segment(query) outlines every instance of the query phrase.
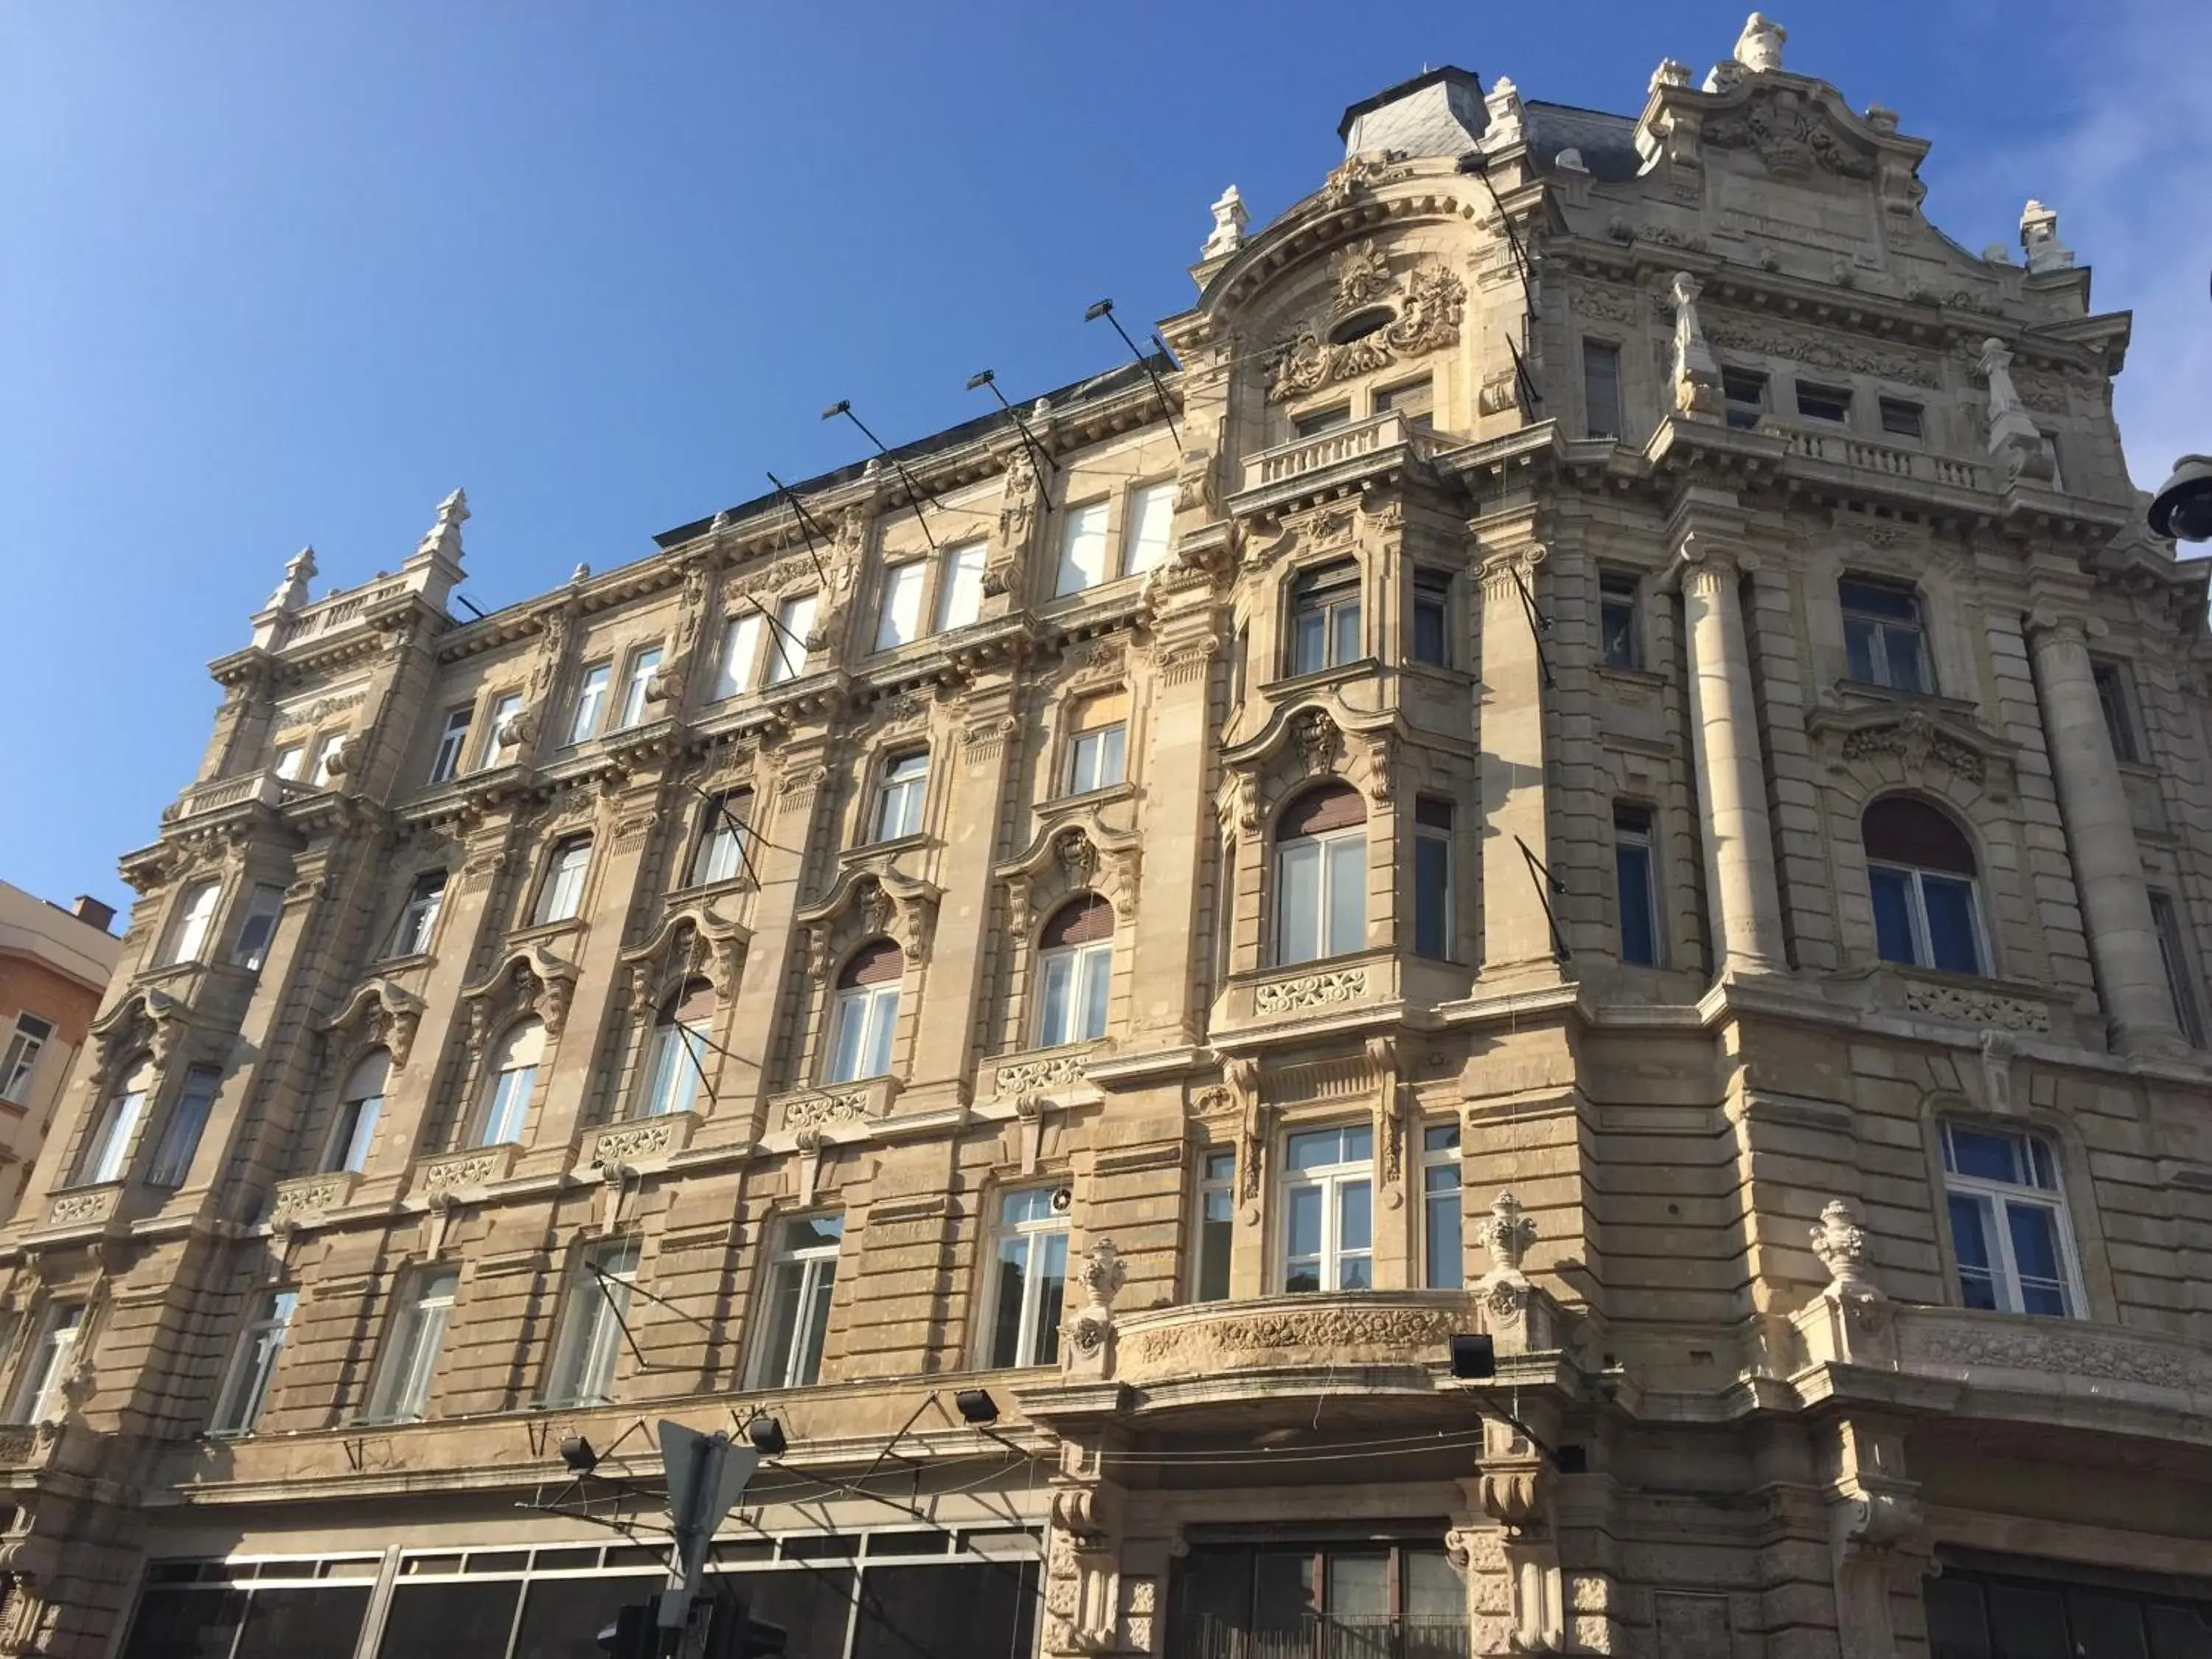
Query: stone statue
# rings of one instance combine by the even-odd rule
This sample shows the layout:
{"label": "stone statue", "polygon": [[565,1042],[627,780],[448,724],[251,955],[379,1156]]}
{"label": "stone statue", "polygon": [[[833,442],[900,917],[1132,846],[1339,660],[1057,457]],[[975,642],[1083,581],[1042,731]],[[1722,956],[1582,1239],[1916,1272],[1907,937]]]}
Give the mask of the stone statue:
{"label": "stone statue", "polygon": [[2029,270],[2035,273],[2070,268],[2075,264],[2075,253],[2060,241],[2057,234],[2058,216],[2056,211],[2031,198],[2024,208],[2019,224],[2020,239]]}
{"label": "stone statue", "polygon": [[2042,436],[2021,404],[2009,372],[2012,355],[2001,340],[1992,337],[1986,339],[1976,367],[1988,385],[1989,450],[2004,465],[2008,482],[2022,477],[2047,483],[2052,477],[2051,461],[2045,451]]}
{"label": "stone statue", "polygon": [[1717,421],[1724,417],[1724,401],[1719,368],[1703,334],[1694,307],[1701,287],[1688,272],[1677,272],[1669,288],[1675,308],[1674,388],[1676,410],[1694,419]]}
{"label": "stone statue", "polygon": [[1647,83],[1647,92],[1655,91],[1661,87],[1686,88],[1692,84],[1692,74],[1689,65],[1679,60],[1669,58],[1662,59],[1654,70]]}
{"label": "stone statue", "polygon": [[418,545],[416,557],[441,556],[458,566],[462,557],[461,524],[471,516],[464,489],[457,489],[438,505],[434,523]]}
{"label": "stone statue", "polygon": [[1752,74],[1780,71],[1783,67],[1783,48],[1787,38],[1786,29],[1765,18],[1761,13],[1754,12],[1749,15],[1734,49],[1734,58]]}
{"label": "stone statue", "polygon": [[1215,224],[1201,249],[1201,260],[1208,260],[1234,253],[1241,246],[1249,216],[1233,182],[1210,207]]}
{"label": "stone statue", "polygon": [[1490,122],[1482,137],[1485,149],[1499,149],[1526,142],[1523,104],[1514,82],[1500,75],[1486,97]]}
{"label": "stone statue", "polygon": [[287,562],[283,578],[264,607],[268,610],[289,612],[297,611],[308,601],[308,582],[318,572],[313,550],[308,546],[303,548]]}

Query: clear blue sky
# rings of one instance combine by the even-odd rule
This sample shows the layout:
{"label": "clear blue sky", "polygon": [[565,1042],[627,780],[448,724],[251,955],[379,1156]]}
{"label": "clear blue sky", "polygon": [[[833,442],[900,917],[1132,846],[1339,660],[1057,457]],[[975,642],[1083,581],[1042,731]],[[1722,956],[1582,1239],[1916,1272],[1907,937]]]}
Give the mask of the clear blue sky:
{"label": "clear blue sky", "polygon": [[[913,438],[987,409],[963,381],[988,364],[1012,395],[1032,394],[1103,367],[1119,347],[1082,309],[1108,294],[1132,325],[1183,308],[1210,200],[1233,179],[1261,223],[1319,182],[1343,106],[1435,63],[1513,76],[1525,96],[1633,112],[1662,56],[1705,67],[1729,52],[1747,3],[1350,6],[1279,0],[1212,5],[569,3],[9,0],[0,18],[0,518],[10,715],[0,723],[0,876],[46,896],[128,896],[113,869],[193,772],[216,698],[204,662],[240,645],[289,554],[312,542],[327,586],[354,584],[404,557],[455,483],[469,489],[468,593],[487,609],[648,551],[650,534],[855,455],[856,434],[816,416],[843,396],[890,441]],[[2140,483],[2154,483],[2179,448],[2210,448],[2212,91],[2168,64],[2203,47],[2203,4],[1780,3],[1790,68],[1823,76],[1931,140],[1929,213],[1966,245],[2011,240],[2026,197],[2053,203],[2106,307],[2136,309],[2136,344],[2118,404]]]}

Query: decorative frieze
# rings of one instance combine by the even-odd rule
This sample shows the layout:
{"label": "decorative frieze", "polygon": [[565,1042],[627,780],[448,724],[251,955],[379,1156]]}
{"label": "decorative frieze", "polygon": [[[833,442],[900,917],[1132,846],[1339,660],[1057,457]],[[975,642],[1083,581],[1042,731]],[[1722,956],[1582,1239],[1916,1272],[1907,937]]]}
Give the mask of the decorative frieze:
{"label": "decorative frieze", "polygon": [[1116,1376],[1122,1381],[1139,1382],[1176,1376],[1200,1376],[1301,1363],[1421,1364],[1443,1353],[1454,1331],[1466,1329],[1469,1315],[1464,1306],[1389,1304],[1378,1296],[1381,1306],[1298,1298],[1305,1305],[1219,1313],[1176,1309],[1164,1314],[1139,1314],[1119,1322]]}
{"label": "decorative frieze", "polygon": [[440,1195],[485,1187],[505,1178],[511,1167],[517,1149],[510,1145],[474,1150],[423,1161],[418,1167],[414,1189],[417,1194],[435,1200]]}
{"label": "decorative frieze", "polygon": [[1362,1000],[1368,995],[1369,973],[1365,968],[1352,968],[1307,975],[1291,979],[1260,984],[1255,991],[1255,1012],[1262,1016],[1304,1011]]}
{"label": "decorative frieze", "polygon": [[994,1081],[994,1093],[1001,1097],[1021,1097],[1056,1092],[1079,1085],[1085,1080],[1088,1051],[1075,1053],[1053,1053],[997,1066]]}
{"label": "decorative frieze", "polygon": [[47,1225],[54,1227],[90,1224],[107,1220],[116,1213],[123,1189],[121,1182],[108,1182],[97,1186],[72,1188],[53,1197],[47,1210]]}
{"label": "decorative frieze", "polygon": [[692,1113],[674,1113],[600,1129],[590,1138],[586,1163],[592,1166],[618,1166],[645,1158],[665,1158],[684,1150],[697,1120]]}
{"label": "decorative frieze", "polygon": [[1990,1026],[2008,1030],[2047,1033],[2052,1029],[2049,1008],[2045,1004],[1961,987],[1915,981],[1906,985],[1903,1002],[1907,1012],[1966,1024]]}
{"label": "decorative frieze", "polygon": [[280,1228],[300,1225],[349,1203],[361,1176],[354,1171],[332,1171],[300,1177],[280,1182],[274,1192],[270,1218],[272,1225]]}
{"label": "decorative frieze", "polygon": [[810,1092],[787,1098],[781,1104],[780,1115],[782,1128],[795,1131],[866,1122],[875,1115],[868,1090],[829,1093]]}
{"label": "decorative frieze", "polygon": [[2033,1374],[2057,1393],[2065,1377],[2091,1377],[2173,1390],[2200,1390],[2212,1386],[2212,1361],[2182,1345],[2108,1328],[2075,1330],[2056,1322],[1977,1313],[1963,1314],[1905,1310],[1899,1318],[1899,1353],[1903,1367],[1956,1369],[1968,1375],[1994,1370]]}

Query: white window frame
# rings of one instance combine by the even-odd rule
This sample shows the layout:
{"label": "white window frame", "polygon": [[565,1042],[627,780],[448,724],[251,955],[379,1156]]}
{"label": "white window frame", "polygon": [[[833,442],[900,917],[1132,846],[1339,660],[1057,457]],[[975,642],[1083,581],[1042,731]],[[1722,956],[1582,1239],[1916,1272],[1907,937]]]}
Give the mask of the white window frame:
{"label": "white window frame", "polygon": [[[881,764],[872,842],[894,841],[921,834],[924,827],[929,777],[929,752],[925,749],[886,756]],[[919,769],[902,775],[899,769],[918,761]]]}
{"label": "white window frame", "polygon": [[817,613],[819,594],[810,592],[786,598],[779,605],[777,626],[770,631],[767,684],[774,687],[799,678],[807,672],[813,649],[808,642]]}
{"label": "white window frame", "polygon": [[153,1080],[151,1060],[141,1060],[121,1081],[104,1103],[81,1157],[74,1185],[100,1185],[122,1179],[127,1170],[132,1146],[144,1118]]}
{"label": "white window frame", "polygon": [[427,781],[431,784],[439,784],[452,781],[459,773],[473,716],[473,707],[465,705],[448,711],[435,750]]}
{"label": "white window frame", "polygon": [[640,649],[632,655],[613,729],[617,731],[628,730],[643,723],[651,682],[664,660],[664,648],[658,644]]}
{"label": "white window frame", "polygon": [[[1285,967],[1356,953],[1365,948],[1367,930],[1366,902],[1369,879],[1368,824],[1364,822],[1334,830],[1279,839],[1274,849],[1273,966]],[[1295,873],[1291,861],[1311,848],[1316,866],[1314,898],[1316,927],[1316,950],[1309,954],[1293,955],[1287,913]],[[1355,939],[1345,942],[1333,938],[1334,900],[1340,864],[1356,866],[1359,907]],[[1340,859],[1336,848],[1356,843],[1357,856]]]}
{"label": "white window frame", "polygon": [[638,1268],[638,1243],[635,1238],[597,1243],[582,1252],[577,1260],[542,1404],[558,1407],[602,1406],[609,1401]]}
{"label": "white window frame", "polygon": [[526,1124],[538,1073],[544,1061],[540,1060],[524,1065],[506,1066],[492,1073],[484,1087],[477,1145],[486,1147],[520,1143]]}
{"label": "white window frame", "polygon": [[1054,598],[1066,598],[1104,585],[1114,579],[1110,566],[1113,552],[1109,538],[1109,501],[1101,499],[1069,505],[1063,514],[1055,572]]}
{"label": "white window frame", "polygon": [[759,667],[761,638],[766,624],[760,611],[749,607],[741,613],[726,617],[718,657],[716,676],[710,701],[720,702],[747,693],[754,688]]}
{"label": "white window frame", "polygon": [[[1838,602],[1844,634],[1846,672],[1850,673],[1850,633],[1854,618],[1871,629],[1870,659],[1875,678],[1869,683],[1909,696],[1933,695],[1937,688],[1932,661],[1929,623],[1925,600],[1917,589],[1901,583],[1846,573],[1838,579]],[[1911,669],[1916,684],[1900,684],[1896,665],[1891,662],[1889,641],[1893,631],[1903,632],[1906,626],[1900,619],[1870,610],[1856,608],[1844,598],[1844,588],[1854,586],[1892,593],[1911,599],[1914,615],[1911,628],[1915,653]]]}
{"label": "white window frame", "polygon": [[45,1420],[67,1375],[83,1331],[87,1304],[73,1300],[50,1304],[40,1319],[36,1339],[24,1354],[9,1415],[11,1423],[33,1424]]}
{"label": "white window frame", "polygon": [[[441,870],[418,872],[410,887],[392,935],[392,955],[396,957],[419,955],[429,950],[449,880],[448,872]],[[434,893],[425,894],[422,888],[433,873],[442,878]]]}
{"label": "white window frame", "polygon": [[279,779],[287,781],[295,781],[299,780],[306,756],[305,742],[294,742],[277,746],[272,759],[271,769]]}
{"label": "white window frame", "polygon": [[649,1034],[647,1072],[635,1115],[643,1118],[692,1112],[706,1088],[705,1066],[711,1043],[707,1033],[711,1020],[683,1021],[657,1019]]}
{"label": "white window frame", "polygon": [[927,560],[917,556],[884,567],[873,651],[879,653],[898,648],[924,638],[929,573]]}
{"label": "white window frame", "polygon": [[[1103,1036],[1109,1015],[1114,941],[1110,938],[1049,948],[1038,952],[1036,980],[1036,1047],[1048,1048],[1092,1041]],[[1054,1030],[1052,984],[1056,976],[1064,978],[1066,990],[1060,1000],[1061,1030]]]}
{"label": "white window frame", "polygon": [[[1465,1236],[1464,1182],[1461,1125],[1454,1120],[1430,1121],[1421,1124],[1421,1204],[1422,1271],[1424,1285],[1431,1289],[1461,1289],[1465,1284]],[[1448,1206],[1453,1220],[1452,1234],[1457,1248],[1448,1278],[1440,1278],[1433,1235],[1435,1212]],[[1449,1145],[1438,1144],[1449,1136]],[[1440,1178],[1448,1173],[1448,1184]]]}
{"label": "white window frame", "polygon": [[257,973],[264,967],[282,916],[286,890],[282,884],[261,883],[252,887],[234,939],[231,958],[234,964]]}
{"label": "white window frame", "polygon": [[[838,989],[832,1000],[823,1080],[827,1083],[849,1083],[885,1074],[890,1071],[901,986],[894,981]],[[846,1071],[843,1058],[848,1047],[843,1037],[849,1020],[860,1022],[851,1047],[853,1071]],[[872,1056],[881,1063],[871,1066]]]}
{"label": "white window frame", "polygon": [[[763,1390],[811,1386],[817,1382],[843,1241],[843,1215],[810,1214],[781,1218],[775,1229],[777,1247],[773,1256],[761,1315],[761,1335],[751,1363],[750,1387]],[[788,1288],[793,1293],[793,1314],[788,1333],[781,1330],[777,1314]],[[837,1237],[826,1242],[805,1230],[824,1221],[835,1221]],[[813,1238],[813,1243],[793,1243],[801,1238]]]}
{"label": "white window frame", "polygon": [[[1976,957],[1975,976],[1990,976],[1995,969],[1985,924],[1978,876],[1954,871],[1928,869],[1879,859],[1868,860],[1869,882],[1876,871],[1904,876],[1913,959],[1910,964],[1893,963],[1936,971],[1960,971],[1939,968],[1935,962],[1923,887],[1926,878],[1961,884],[1967,889],[1969,917]],[[1879,923],[1876,920],[1876,937],[1879,948]]]}
{"label": "white window frame", "polygon": [[730,808],[731,795],[747,792],[726,791],[702,804],[702,817],[701,834],[692,854],[689,884],[698,887],[732,880],[744,872],[747,851],[744,843],[748,825]]}
{"label": "white window frame", "polygon": [[[1347,1122],[1331,1125],[1304,1126],[1284,1133],[1279,1143],[1282,1203],[1276,1231],[1275,1263],[1277,1283],[1282,1293],[1331,1293],[1373,1288],[1377,1201],[1372,1123]],[[1367,1156],[1343,1158],[1334,1164],[1304,1170],[1292,1168],[1290,1152],[1293,1143],[1307,1134],[1364,1134],[1367,1135]],[[1317,1255],[1291,1257],[1291,1226],[1295,1194],[1304,1188],[1319,1191],[1322,1225]],[[1342,1240],[1344,1206],[1350,1191],[1364,1185],[1368,1191],[1369,1239],[1364,1248],[1346,1249]],[[1294,1262],[1313,1261],[1320,1282],[1314,1291],[1293,1291],[1291,1286]],[[1345,1285],[1344,1267],[1352,1262],[1364,1263],[1367,1285]]]}
{"label": "white window frame", "polygon": [[585,886],[591,864],[592,843],[588,836],[567,837],[552,849],[532,925],[547,926],[575,919],[581,912]]}
{"label": "white window frame", "polygon": [[[1293,574],[1287,587],[1288,608],[1286,620],[1287,673],[1292,678],[1332,671],[1364,659],[1367,653],[1363,574],[1355,562],[1330,561]],[[1301,658],[1300,621],[1310,613],[1321,620],[1320,659],[1309,664]],[[1347,655],[1339,655],[1343,621],[1347,611],[1351,616],[1352,637]]]}
{"label": "white window frame", "polygon": [[576,746],[596,736],[604,716],[612,676],[612,662],[603,661],[586,665],[582,671],[572,710],[566,746]]}
{"label": "white window frame", "polygon": [[307,780],[308,784],[314,787],[327,787],[333,775],[332,763],[349,735],[344,731],[325,735],[318,744]]}
{"label": "white window frame", "polygon": [[393,1316],[364,1420],[375,1423],[418,1422],[425,1416],[458,1289],[458,1267],[421,1267],[411,1273]]}
{"label": "white window frame", "polygon": [[988,554],[987,543],[975,541],[952,547],[945,552],[936,602],[935,630],[939,633],[972,625],[980,620]]}
{"label": "white window frame", "polygon": [[197,1066],[188,1068],[145,1178],[148,1187],[165,1190],[176,1190],[185,1185],[222,1085],[221,1068],[211,1066]]}
{"label": "white window frame", "polygon": [[[1144,574],[1165,562],[1172,545],[1175,485],[1173,479],[1137,485],[1130,489],[1124,504],[1121,575]],[[1158,532],[1148,541],[1147,530]]]}
{"label": "white window frame", "polygon": [[[2002,1314],[2024,1315],[2022,1286],[2005,1210],[2013,1206],[2041,1209],[2050,1215],[2061,1269],[2059,1289],[2065,1301],[2064,1319],[2087,1319],[2088,1310],[2057,1147],[2047,1135],[1976,1123],[1957,1124],[1947,1117],[1940,1121],[1946,1237],[1951,1248],[1953,1289],[1965,1305],[1963,1283],[1948,1201],[1953,1195],[1966,1196],[1983,1207],[1985,1237],[1996,1246],[1990,1265],[1993,1290]],[[1954,1126],[1977,1134],[2014,1141],[2032,1176],[2035,1170],[2037,1146],[2040,1145],[2051,1181],[2048,1188],[2033,1182],[2011,1182],[1957,1172],[1952,1139]]]}
{"label": "white window frame", "polygon": [[[980,1363],[992,1368],[1047,1366],[1058,1361],[1060,1318],[1044,1319],[1045,1285],[1056,1241],[1061,1310],[1064,1313],[1067,1279],[1068,1215],[1053,1207],[1051,1188],[1021,1188],[1000,1193],[988,1261],[989,1274],[983,1330],[985,1351]],[[1001,1315],[1000,1267],[1006,1247],[1018,1241],[1022,1258],[1023,1287],[1013,1356],[1001,1358],[995,1341]],[[1017,1207],[1042,1212],[1016,1215]]]}
{"label": "white window frame", "polygon": [[[1197,1200],[1193,1214],[1198,1234],[1193,1243],[1190,1299],[1198,1303],[1228,1299],[1233,1293],[1237,1191],[1238,1154],[1235,1148],[1208,1146],[1199,1151]],[[1218,1297],[1207,1295],[1206,1285],[1206,1270],[1209,1264],[1208,1241],[1209,1211],[1218,1204],[1224,1212],[1229,1231],[1223,1248],[1229,1259],[1223,1263],[1222,1288]]]}
{"label": "white window frame", "polygon": [[372,1094],[349,1095],[347,1090],[368,1056],[362,1056],[342,1084],[329,1142],[322,1164],[325,1171],[359,1173],[364,1170],[390,1085],[389,1054],[382,1088]]}
{"label": "white window frame", "polygon": [[252,1433],[265,1406],[297,1307],[298,1291],[290,1288],[265,1292],[258,1304],[262,1310],[242,1330],[210,1421],[210,1435],[231,1438]]}
{"label": "white window frame", "polygon": [[1071,797],[1118,786],[1125,781],[1127,723],[1124,720],[1076,732],[1069,738],[1066,792]]}
{"label": "white window frame", "polygon": [[483,750],[479,760],[478,769],[489,769],[508,763],[510,750],[520,746],[510,741],[512,726],[522,713],[523,696],[520,693],[507,693],[501,696],[494,702],[488,720]]}
{"label": "white window frame", "polygon": [[178,908],[161,965],[170,966],[200,961],[208,945],[222,891],[221,881],[210,878],[188,884],[179,895]]}
{"label": "white window frame", "polygon": [[0,1057],[0,1099],[16,1104],[27,1104],[42,1051],[53,1036],[54,1024],[27,1011],[20,1011],[4,1055]]}

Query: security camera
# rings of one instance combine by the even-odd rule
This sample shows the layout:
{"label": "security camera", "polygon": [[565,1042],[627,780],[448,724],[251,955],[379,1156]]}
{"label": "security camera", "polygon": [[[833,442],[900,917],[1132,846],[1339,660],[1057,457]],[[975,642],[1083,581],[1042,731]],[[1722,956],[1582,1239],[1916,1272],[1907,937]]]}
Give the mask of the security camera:
{"label": "security camera", "polygon": [[2174,472],[2155,495],[2148,514],[2149,526],[2157,534],[2194,543],[2212,539],[2212,455],[2185,455],[2177,461]]}

